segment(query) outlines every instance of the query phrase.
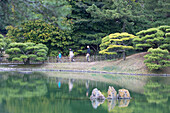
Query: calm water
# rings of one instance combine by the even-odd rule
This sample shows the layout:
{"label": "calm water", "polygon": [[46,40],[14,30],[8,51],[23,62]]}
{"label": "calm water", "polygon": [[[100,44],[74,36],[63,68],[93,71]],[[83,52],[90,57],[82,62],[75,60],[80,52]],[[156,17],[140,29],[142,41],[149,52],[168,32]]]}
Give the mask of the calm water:
{"label": "calm water", "polygon": [[[36,72],[32,73],[10,72],[0,72],[0,113],[170,113],[170,77],[142,77],[111,75],[98,75],[92,74],[86,77],[90,79],[66,78],[62,78],[68,75],[70,76],[75,74],[74,73],[70,74],[70,73],[63,75],[59,73],[61,77],[49,77],[49,73],[44,73]],[[97,87],[103,94],[107,97],[108,86],[113,86],[118,92],[118,89],[125,88],[129,90],[132,98],[131,100],[113,100],[109,101],[107,100],[103,101],[99,101],[95,100],[90,102],[89,97],[93,89]]]}

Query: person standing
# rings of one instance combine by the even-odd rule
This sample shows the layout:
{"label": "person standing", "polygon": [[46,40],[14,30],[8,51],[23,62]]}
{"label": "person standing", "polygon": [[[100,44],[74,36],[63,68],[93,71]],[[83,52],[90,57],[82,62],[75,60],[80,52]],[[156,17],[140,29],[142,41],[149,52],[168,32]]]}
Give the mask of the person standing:
{"label": "person standing", "polygon": [[62,55],[60,51],[58,57],[59,58],[59,62],[62,62]]}
{"label": "person standing", "polygon": [[87,52],[86,57],[88,63],[90,60],[90,48],[91,47],[87,46]]}
{"label": "person standing", "polygon": [[71,48],[69,50],[69,54],[70,62],[74,62],[73,61],[74,54]]}

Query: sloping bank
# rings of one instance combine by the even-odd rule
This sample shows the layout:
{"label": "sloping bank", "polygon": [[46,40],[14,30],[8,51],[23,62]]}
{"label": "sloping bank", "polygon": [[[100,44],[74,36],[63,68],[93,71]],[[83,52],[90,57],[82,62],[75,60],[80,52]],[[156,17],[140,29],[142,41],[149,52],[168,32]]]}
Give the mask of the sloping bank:
{"label": "sloping bank", "polygon": [[113,72],[99,71],[95,71],[81,70],[71,70],[57,69],[41,69],[27,68],[0,68],[0,71],[48,71],[63,72],[72,72],[87,73],[92,73],[107,74],[114,74],[127,75],[131,75],[146,76],[165,76],[166,78],[166,76],[170,77],[170,74],[146,74],[132,73],[127,73]]}

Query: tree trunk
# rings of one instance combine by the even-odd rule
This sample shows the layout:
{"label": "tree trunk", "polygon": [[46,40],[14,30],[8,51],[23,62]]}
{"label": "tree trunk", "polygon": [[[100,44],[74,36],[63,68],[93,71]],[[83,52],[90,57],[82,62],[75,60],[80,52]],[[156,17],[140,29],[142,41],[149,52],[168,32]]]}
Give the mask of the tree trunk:
{"label": "tree trunk", "polygon": [[28,57],[28,60],[27,58],[25,62],[24,60],[24,64],[26,65],[29,65],[30,63],[30,59]]}
{"label": "tree trunk", "polygon": [[125,32],[126,24],[124,21],[123,25],[123,29],[122,27],[123,32]]}
{"label": "tree trunk", "polygon": [[126,54],[124,49],[123,54],[123,60],[126,60]]}

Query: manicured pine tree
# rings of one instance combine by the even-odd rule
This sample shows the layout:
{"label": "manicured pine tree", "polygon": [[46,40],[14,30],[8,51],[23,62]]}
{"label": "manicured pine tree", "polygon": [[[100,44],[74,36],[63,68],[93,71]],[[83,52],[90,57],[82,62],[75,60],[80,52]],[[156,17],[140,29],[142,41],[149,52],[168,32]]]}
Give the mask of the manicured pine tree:
{"label": "manicured pine tree", "polygon": [[37,44],[29,42],[25,43],[11,43],[6,51],[7,54],[9,54],[9,58],[7,58],[11,61],[20,61],[24,63],[25,64],[30,64],[30,61],[34,61],[43,62],[47,59],[48,47],[47,49],[46,45],[42,44]]}
{"label": "manicured pine tree", "polygon": [[149,69],[150,70],[157,70],[161,69],[165,67],[169,67],[170,65],[170,60],[169,62],[170,56],[170,55],[168,51],[169,50],[163,50],[159,48],[154,49],[152,48],[151,48],[147,51],[150,53],[146,55],[143,57],[147,60],[144,60],[144,62]]}
{"label": "manicured pine tree", "polygon": [[103,54],[110,54],[112,55],[120,53],[120,52],[123,53],[123,58],[125,61],[126,57],[126,53],[125,55],[126,51],[127,51],[131,49],[134,49],[132,45],[132,41],[135,37],[134,35],[126,33],[113,33],[115,34],[110,34],[110,35],[103,38],[102,41],[101,45],[100,46],[101,51],[98,53]]}
{"label": "manicured pine tree", "polygon": [[163,44],[159,47],[162,49],[167,49],[170,53],[170,26],[162,26],[158,27],[158,29],[163,31],[164,33],[164,37]]}
{"label": "manicured pine tree", "polygon": [[145,30],[143,30],[135,34],[139,37],[137,39],[136,37],[133,41],[135,48],[136,49],[146,51],[150,48],[157,48],[159,47],[163,49],[168,49],[169,51],[168,47],[169,49],[170,38],[168,34],[169,34],[169,31],[168,31],[170,28],[170,26],[161,26],[157,28],[152,28]]}
{"label": "manicured pine tree", "polygon": [[133,41],[134,45],[135,45],[135,49],[143,50],[146,51],[150,48],[153,47],[151,48],[156,48],[160,46],[163,42],[164,38],[163,35],[164,37],[164,32],[160,30],[157,28],[151,28],[147,30],[143,30],[135,34],[139,37],[137,39],[136,37]]}

